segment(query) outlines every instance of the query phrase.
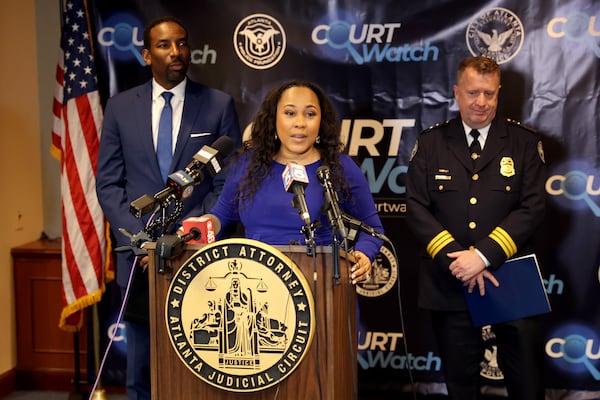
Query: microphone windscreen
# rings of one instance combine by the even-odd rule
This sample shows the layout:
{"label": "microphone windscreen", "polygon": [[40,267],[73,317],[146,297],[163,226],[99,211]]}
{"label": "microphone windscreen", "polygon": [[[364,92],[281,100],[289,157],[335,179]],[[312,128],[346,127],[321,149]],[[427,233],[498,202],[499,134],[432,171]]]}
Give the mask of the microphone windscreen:
{"label": "microphone windscreen", "polygon": [[282,178],[285,190],[289,192],[294,189],[293,186],[295,184],[301,184],[304,188],[309,182],[309,181],[305,166],[298,164],[294,162],[289,162],[286,166],[282,174]]}
{"label": "microphone windscreen", "polygon": [[[194,163],[199,163],[207,168],[210,175],[214,177],[218,173],[220,172],[223,166],[221,161],[225,158],[234,150],[234,143],[232,139],[226,136],[221,136],[210,145],[211,146],[205,145],[194,155]],[[196,168],[200,168],[200,165],[196,164]]]}
{"label": "microphone windscreen", "polygon": [[195,183],[195,178],[190,174],[182,170],[178,170],[168,175],[167,185],[173,188],[177,197],[183,199],[190,197],[193,191],[193,186]]}
{"label": "microphone windscreen", "polygon": [[317,168],[316,173],[319,180],[321,184],[330,179],[330,168],[326,165],[321,165],[321,166]]}
{"label": "microphone windscreen", "polygon": [[218,217],[212,214],[206,214],[202,216],[205,217],[206,217],[211,219],[212,221],[215,234],[215,235],[219,233],[221,229],[221,223]]}
{"label": "microphone windscreen", "polygon": [[206,216],[201,216],[199,217],[191,217],[186,219],[182,222],[184,234],[188,234],[191,230],[196,229],[200,231],[200,237],[196,240],[190,240],[186,243],[191,244],[206,244],[215,242],[216,238],[216,234],[220,229],[220,223],[217,230],[213,218]]}
{"label": "microphone windscreen", "polygon": [[230,137],[226,136],[222,136],[220,137],[214,141],[211,147],[212,147],[220,152],[218,153],[224,158],[228,156],[233,151],[235,146],[233,141]]}

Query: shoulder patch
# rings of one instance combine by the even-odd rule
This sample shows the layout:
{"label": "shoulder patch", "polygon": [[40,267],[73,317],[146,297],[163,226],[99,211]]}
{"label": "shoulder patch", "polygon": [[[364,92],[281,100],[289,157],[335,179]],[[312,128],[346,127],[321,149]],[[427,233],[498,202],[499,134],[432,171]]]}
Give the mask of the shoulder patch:
{"label": "shoulder patch", "polygon": [[541,140],[537,142],[537,148],[539,156],[543,164],[544,163],[545,165],[545,157],[543,148]]}
{"label": "shoulder patch", "polygon": [[506,122],[510,125],[520,127],[532,133],[537,133],[537,131],[533,128],[527,125],[523,124],[519,121],[514,119],[508,118],[506,118]]}
{"label": "shoulder patch", "polygon": [[411,152],[409,162],[412,161],[418,150],[418,139],[415,143]]}
{"label": "shoulder patch", "polygon": [[422,133],[424,133],[428,132],[437,128],[448,126],[450,122],[450,120],[446,120],[446,121],[438,123],[435,124],[424,130]]}

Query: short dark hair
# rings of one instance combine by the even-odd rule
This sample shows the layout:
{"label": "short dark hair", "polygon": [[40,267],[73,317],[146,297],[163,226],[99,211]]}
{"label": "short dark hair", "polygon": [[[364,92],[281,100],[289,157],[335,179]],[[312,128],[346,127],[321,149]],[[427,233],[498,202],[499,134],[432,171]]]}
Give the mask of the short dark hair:
{"label": "short dark hair", "polygon": [[150,31],[156,26],[163,23],[168,22],[172,22],[177,24],[181,26],[185,32],[188,37],[188,31],[186,27],[182,21],[178,18],[174,16],[160,16],[162,17],[155,18],[151,20],[145,25],[143,33],[143,48],[149,49],[150,45]]}
{"label": "short dark hair", "polygon": [[487,57],[481,56],[476,56],[463,59],[459,64],[456,77],[456,82],[458,83],[464,72],[467,68],[474,68],[478,73],[483,74],[497,74],[500,79],[500,68],[498,64],[492,59]]}

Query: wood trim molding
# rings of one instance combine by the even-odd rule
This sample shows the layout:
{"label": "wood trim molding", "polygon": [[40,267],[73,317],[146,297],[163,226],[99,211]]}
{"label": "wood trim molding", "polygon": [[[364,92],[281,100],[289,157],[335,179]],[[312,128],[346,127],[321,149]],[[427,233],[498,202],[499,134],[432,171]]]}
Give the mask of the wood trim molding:
{"label": "wood trim molding", "polygon": [[16,390],[16,373],[14,368],[0,375],[0,398],[3,398]]}

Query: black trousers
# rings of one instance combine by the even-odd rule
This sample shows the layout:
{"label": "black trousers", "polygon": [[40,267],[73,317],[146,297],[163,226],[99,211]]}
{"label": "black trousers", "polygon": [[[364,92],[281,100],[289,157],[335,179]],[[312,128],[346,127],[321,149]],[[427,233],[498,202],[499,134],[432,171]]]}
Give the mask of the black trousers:
{"label": "black trousers", "polygon": [[[480,328],[473,326],[468,311],[451,312],[443,311],[431,311],[434,332],[442,360],[446,382],[450,399],[463,400],[480,399],[480,364],[483,359],[484,345]],[[540,328],[541,322],[539,317],[530,318],[493,325],[492,330],[496,337],[498,364],[504,375],[504,381],[510,400],[544,400],[545,396],[543,377],[544,348]]]}

